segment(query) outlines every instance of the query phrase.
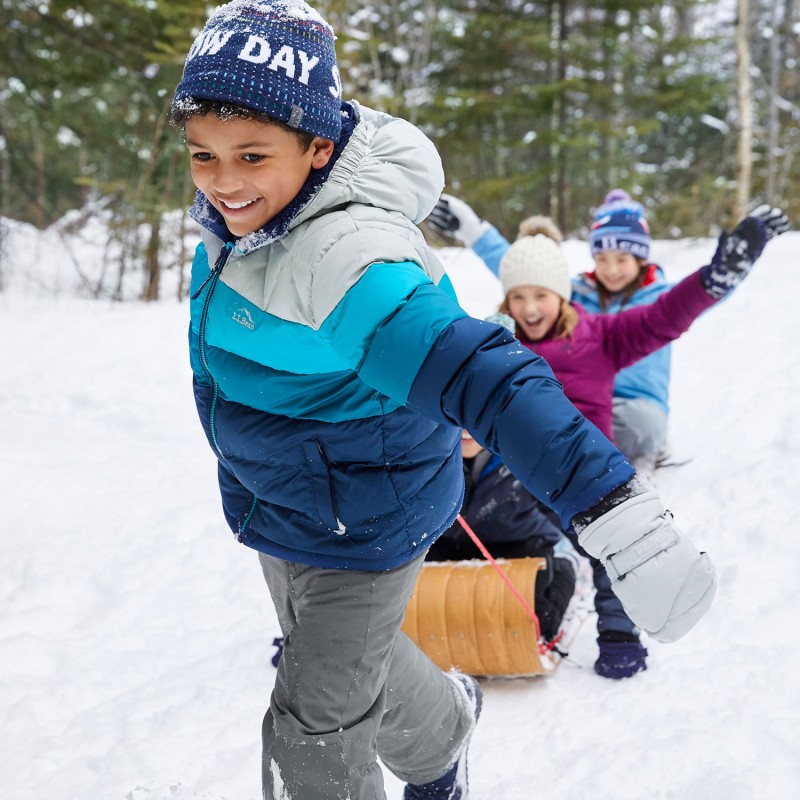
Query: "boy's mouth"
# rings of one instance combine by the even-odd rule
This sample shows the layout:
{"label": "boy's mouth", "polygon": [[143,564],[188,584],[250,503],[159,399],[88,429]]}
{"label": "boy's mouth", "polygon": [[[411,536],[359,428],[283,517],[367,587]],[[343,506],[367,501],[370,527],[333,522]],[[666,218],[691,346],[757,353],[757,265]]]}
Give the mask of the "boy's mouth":
{"label": "boy's mouth", "polygon": [[235,202],[227,201],[220,199],[219,201],[226,209],[235,210],[241,209],[246,207],[256,202],[256,200],[252,199],[239,202]]}

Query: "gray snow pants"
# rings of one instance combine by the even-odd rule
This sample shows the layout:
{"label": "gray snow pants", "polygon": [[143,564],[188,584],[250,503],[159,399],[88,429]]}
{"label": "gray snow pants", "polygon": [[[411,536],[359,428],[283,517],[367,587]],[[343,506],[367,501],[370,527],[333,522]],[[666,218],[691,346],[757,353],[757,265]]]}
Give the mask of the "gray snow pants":
{"label": "gray snow pants", "polygon": [[637,470],[650,478],[654,475],[657,458],[666,449],[667,427],[668,419],[662,408],[656,402],[643,398],[615,398],[613,402],[613,430],[615,444]]}
{"label": "gray snow pants", "polygon": [[377,757],[400,779],[409,783],[425,783],[443,775],[459,755],[475,725],[471,712],[453,683],[400,631],[406,607],[424,559],[424,555],[394,570],[379,572],[325,569],[288,562],[259,553],[261,564],[285,639],[270,705],[263,722],[262,780],[265,800],[385,800],[383,776]]}

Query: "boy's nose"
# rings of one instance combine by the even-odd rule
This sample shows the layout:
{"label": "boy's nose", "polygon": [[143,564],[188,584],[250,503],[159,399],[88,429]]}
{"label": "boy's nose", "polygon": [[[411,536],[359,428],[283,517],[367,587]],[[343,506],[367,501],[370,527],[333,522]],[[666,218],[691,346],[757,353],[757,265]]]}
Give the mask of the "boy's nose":
{"label": "boy's nose", "polygon": [[214,174],[212,182],[212,187],[215,191],[222,195],[233,192],[240,188],[242,184],[241,178],[235,172],[228,170],[219,170]]}

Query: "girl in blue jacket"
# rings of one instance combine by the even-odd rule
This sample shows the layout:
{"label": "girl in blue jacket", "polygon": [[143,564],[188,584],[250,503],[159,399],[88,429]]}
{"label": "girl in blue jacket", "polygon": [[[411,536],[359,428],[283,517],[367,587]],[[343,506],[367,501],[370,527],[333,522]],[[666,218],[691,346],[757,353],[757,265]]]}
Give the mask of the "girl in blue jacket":
{"label": "girl in blue jacket", "polygon": [[[192,45],[170,109],[172,122],[184,135],[197,194],[192,213],[203,233],[192,266],[189,343],[196,407],[218,469],[223,512],[236,541],[256,550],[286,642],[262,729],[263,796],[335,800],[385,797],[379,760],[405,783],[405,800],[467,797],[466,749],[480,711],[479,684],[467,676],[441,673],[401,631],[406,606],[428,548],[454,521],[463,499],[461,429],[466,428],[574,531],[584,549],[605,563],[617,594],[634,622],[659,640],[672,641],[691,629],[711,605],[716,583],[713,565],[678,529],[654,489],[566,399],[548,366],[501,327],[471,318],[459,307],[444,270],[416,227],[432,210],[444,184],[441,162],[431,142],[412,124],[343,100],[331,27],[303,0],[235,0],[215,9]],[[771,232],[758,220],[735,234],[744,251],[719,254],[717,269],[733,278],[747,271]]]}

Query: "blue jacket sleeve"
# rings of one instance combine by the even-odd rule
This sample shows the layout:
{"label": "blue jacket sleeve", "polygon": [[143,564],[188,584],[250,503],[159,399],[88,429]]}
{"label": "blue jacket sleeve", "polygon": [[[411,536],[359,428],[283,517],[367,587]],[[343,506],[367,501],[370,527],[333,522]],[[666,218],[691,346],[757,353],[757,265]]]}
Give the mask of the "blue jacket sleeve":
{"label": "blue jacket sleeve", "polygon": [[453,322],[442,330],[415,377],[408,398],[408,406],[419,413],[441,422],[467,428],[480,443],[501,457],[509,468],[532,494],[557,512],[565,529],[573,516],[590,508],[632,477],[634,470],[609,440],[568,401],[546,361],[525,348],[502,326],[465,317]]}
{"label": "blue jacket sleeve", "polygon": [[494,226],[490,226],[489,228],[472,246],[473,251],[482,259],[496,277],[499,273],[499,265],[502,258],[511,245]]}

